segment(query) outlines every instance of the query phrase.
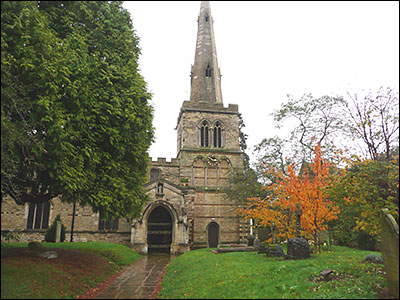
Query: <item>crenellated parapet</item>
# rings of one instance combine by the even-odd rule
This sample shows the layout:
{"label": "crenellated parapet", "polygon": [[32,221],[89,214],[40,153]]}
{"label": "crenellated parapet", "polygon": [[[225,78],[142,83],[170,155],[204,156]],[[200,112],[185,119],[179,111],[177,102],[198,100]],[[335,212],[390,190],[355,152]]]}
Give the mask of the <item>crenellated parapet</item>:
{"label": "crenellated parapet", "polygon": [[157,160],[153,160],[150,156],[151,161],[151,165],[154,166],[158,166],[175,167],[179,167],[179,159],[177,158],[171,158],[171,161],[167,161],[167,159],[163,157],[158,157]]}

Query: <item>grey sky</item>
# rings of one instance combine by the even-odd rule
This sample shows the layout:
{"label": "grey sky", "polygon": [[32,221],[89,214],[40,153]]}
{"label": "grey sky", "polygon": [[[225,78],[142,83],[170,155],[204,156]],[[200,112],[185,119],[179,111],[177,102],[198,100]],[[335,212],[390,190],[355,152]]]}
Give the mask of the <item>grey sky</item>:
{"label": "grey sky", "polygon": [[[289,94],[299,97],[306,92],[317,96],[339,94],[345,96],[347,91],[356,92],[366,89],[399,85],[399,1],[353,2],[348,1],[338,2],[271,2],[247,1],[243,2],[211,1],[211,5],[219,66],[222,74],[222,91],[224,105],[238,104],[245,123],[249,149],[266,137],[271,137],[279,133],[274,127],[270,114],[284,102]],[[153,160],[159,157],[176,158],[176,122],[182,102],[190,97],[190,69],[194,59],[200,1],[186,2],[128,1],[123,4],[131,13],[133,25],[140,40],[142,54],[139,60],[141,71],[153,96],[152,103],[155,110],[154,125],[156,129],[156,140],[149,150]]]}

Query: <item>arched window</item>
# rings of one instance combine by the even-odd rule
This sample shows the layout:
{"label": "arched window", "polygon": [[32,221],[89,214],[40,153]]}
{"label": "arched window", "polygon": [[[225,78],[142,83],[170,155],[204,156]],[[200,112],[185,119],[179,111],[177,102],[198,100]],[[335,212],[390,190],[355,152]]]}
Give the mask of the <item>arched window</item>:
{"label": "arched window", "polygon": [[203,121],[203,122],[200,129],[200,143],[201,147],[209,147],[209,138],[208,125],[206,121]]}
{"label": "arched window", "polygon": [[222,131],[220,122],[216,122],[214,128],[214,147],[216,147],[218,148],[222,147]]}
{"label": "arched window", "polygon": [[151,169],[150,174],[150,181],[154,180],[158,178],[159,178],[159,170],[157,169]]}
{"label": "arched window", "polygon": [[209,64],[208,63],[206,70],[205,76],[208,77],[212,77],[212,69],[211,69]]}

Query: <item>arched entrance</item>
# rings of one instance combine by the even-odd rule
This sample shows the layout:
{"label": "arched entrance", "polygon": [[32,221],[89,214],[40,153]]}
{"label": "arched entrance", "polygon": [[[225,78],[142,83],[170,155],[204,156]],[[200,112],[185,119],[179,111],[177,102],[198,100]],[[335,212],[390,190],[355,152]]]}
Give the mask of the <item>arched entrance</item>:
{"label": "arched entrance", "polygon": [[172,240],[172,217],[169,211],[164,207],[160,205],[153,210],[150,214],[148,218],[147,236],[148,248],[148,252],[168,252],[169,254]]}
{"label": "arched entrance", "polygon": [[208,245],[210,248],[214,248],[218,246],[219,240],[219,225],[215,222],[210,222],[207,229]]}

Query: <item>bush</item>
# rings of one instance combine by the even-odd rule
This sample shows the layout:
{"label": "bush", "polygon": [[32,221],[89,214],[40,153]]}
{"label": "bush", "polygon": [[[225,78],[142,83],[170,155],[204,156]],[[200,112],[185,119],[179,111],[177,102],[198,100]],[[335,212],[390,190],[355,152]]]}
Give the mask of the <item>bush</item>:
{"label": "bush", "polygon": [[[59,213],[54,220],[52,224],[47,230],[45,234],[45,241],[48,242],[55,242],[56,240],[56,233],[57,221],[61,221],[61,218]],[[61,223],[61,233],[60,240],[62,243],[65,239],[65,234],[66,230],[65,226]]]}
{"label": "bush", "polygon": [[370,254],[366,256],[365,257],[365,261],[376,263],[383,264],[383,261],[382,256],[374,254]]}

